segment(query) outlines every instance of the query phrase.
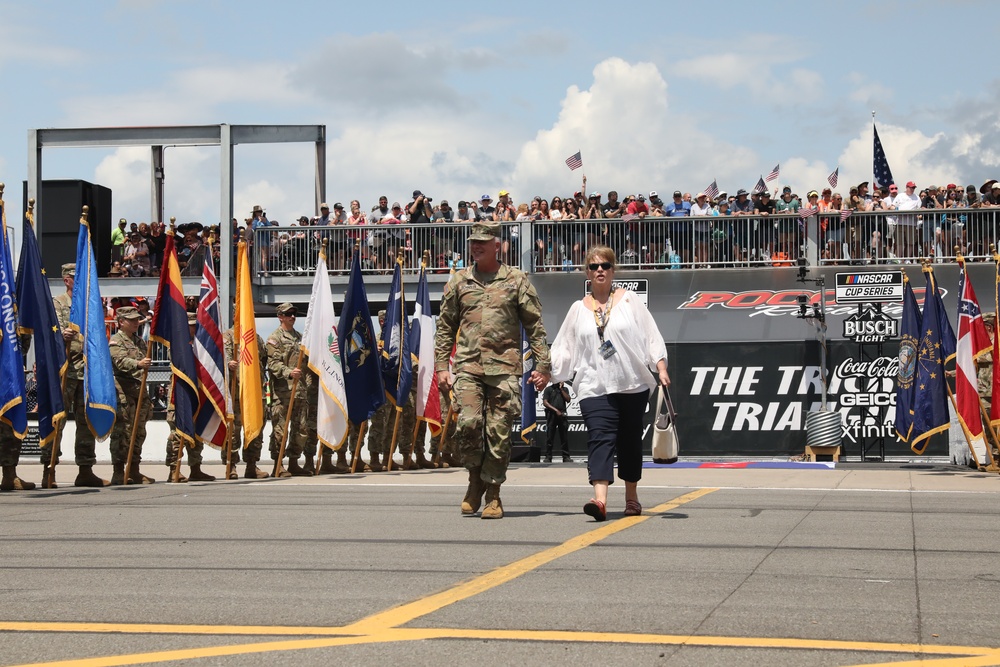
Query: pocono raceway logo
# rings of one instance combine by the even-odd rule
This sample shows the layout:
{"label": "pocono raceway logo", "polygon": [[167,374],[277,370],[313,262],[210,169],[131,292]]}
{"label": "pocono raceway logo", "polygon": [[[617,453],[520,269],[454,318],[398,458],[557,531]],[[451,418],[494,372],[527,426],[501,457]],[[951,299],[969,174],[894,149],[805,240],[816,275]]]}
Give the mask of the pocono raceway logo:
{"label": "pocono raceway logo", "polygon": [[[743,291],[717,290],[696,292],[685,302],[676,308],[679,310],[707,310],[715,308],[747,312],[749,318],[761,315],[773,317],[797,316],[799,312],[798,297],[804,293],[807,297],[809,306],[819,304],[820,296],[818,291],[804,290],[768,290],[756,289]],[[848,316],[857,311],[857,304],[836,304],[834,291],[827,289],[825,309],[828,315]],[[902,316],[902,303],[886,303],[881,310],[886,316]],[[924,290],[915,288],[914,293],[919,306],[923,305]],[[943,297],[948,294],[948,290],[938,287]]]}
{"label": "pocono raceway logo", "polygon": [[[696,366],[691,369],[692,383],[691,396],[708,396],[713,410],[712,431],[804,431],[807,412],[819,410],[822,382],[820,366],[781,365],[776,366]],[[844,442],[857,443],[859,438],[885,437],[895,439],[895,382],[899,362],[897,357],[882,356],[869,360],[844,359],[832,371],[827,389],[828,409],[841,412]],[[758,395],[772,399],[760,402]]]}

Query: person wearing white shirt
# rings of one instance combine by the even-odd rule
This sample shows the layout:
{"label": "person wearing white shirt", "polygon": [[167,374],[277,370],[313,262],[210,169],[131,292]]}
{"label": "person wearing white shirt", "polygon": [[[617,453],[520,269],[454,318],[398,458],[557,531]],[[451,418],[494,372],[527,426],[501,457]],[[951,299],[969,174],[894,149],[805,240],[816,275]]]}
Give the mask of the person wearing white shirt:
{"label": "person wearing white shirt", "polygon": [[573,303],[551,348],[553,382],[570,381],[577,396],[588,433],[588,473],[595,495],[584,507],[584,512],[599,521],[605,520],[608,488],[614,480],[614,461],[617,452],[619,478],[625,482],[626,516],[641,515],[637,486],[642,470],[642,439],[649,392],[660,384],[669,386],[666,347],[651,314],[634,292],[613,287],[616,264],[615,252],[609,246],[595,245],[588,250],[584,264],[592,290],[585,298]]}
{"label": "person wearing white shirt", "polygon": [[[896,238],[897,254],[900,257],[911,259],[917,256],[917,226],[919,222],[917,215],[897,215],[896,224]],[[895,194],[892,198],[892,208],[899,211],[910,211],[919,209],[921,205],[920,199],[915,193],[916,185],[912,180],[906,183],[904,194]]]}

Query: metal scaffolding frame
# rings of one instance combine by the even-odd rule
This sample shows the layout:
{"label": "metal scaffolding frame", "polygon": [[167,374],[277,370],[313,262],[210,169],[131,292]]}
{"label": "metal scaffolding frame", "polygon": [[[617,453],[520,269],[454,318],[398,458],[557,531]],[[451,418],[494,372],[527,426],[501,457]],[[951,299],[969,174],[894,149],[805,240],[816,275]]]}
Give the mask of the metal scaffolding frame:
{"label": "metal scaffolding frame", "polygon": [[[220,169],[221,186],[220,221],[220,243],[227,250],[232,244],[233,188],[233,147],[240,144],[296,143],[315,143],[315,213],[319,215],[319,205],[326,199],[326,125],[237,125],[212,125],[102,128],[57,128],[28,130],[28,197],[36,200],[35,220],[40,249],[42,245],[41,231],[44,227],[44,201],[39,197],[42,181],[42,152],[43,148],[149,146],[151,150],[152,179],[151,186],[151,219],[164,222],[163,203],[163,150],[165,146],[219,146],[221,150]],[[219,276],[219,297],[222,304],[233,304],[232,285],[233,278],[232,253],[223,251],[220,257]],[[231,309],[223,306],[220,310],[223,328],[231,325]]]}

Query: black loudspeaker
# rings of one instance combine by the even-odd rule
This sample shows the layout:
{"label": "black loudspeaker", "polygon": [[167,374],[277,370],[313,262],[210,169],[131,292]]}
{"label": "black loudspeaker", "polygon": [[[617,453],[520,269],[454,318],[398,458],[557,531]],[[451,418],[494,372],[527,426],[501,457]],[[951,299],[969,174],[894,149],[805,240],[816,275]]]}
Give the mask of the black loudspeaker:
{"label": "black loudspeaker", "polygon": [[[89,206],[88,218],[98,275],[102,277],[107,276],[111,266],[111,235],[114,228],[112,221],[112,191],[106,187],[80,180],[44,180],[42,184],[39,202],[42,213],[40,242],[43,265],[48,276],[59,276],[61,264],[75,263],[77,242],[83,205]],[[23,182],[23,190],[24,214],[27,210],[27,181]]]}

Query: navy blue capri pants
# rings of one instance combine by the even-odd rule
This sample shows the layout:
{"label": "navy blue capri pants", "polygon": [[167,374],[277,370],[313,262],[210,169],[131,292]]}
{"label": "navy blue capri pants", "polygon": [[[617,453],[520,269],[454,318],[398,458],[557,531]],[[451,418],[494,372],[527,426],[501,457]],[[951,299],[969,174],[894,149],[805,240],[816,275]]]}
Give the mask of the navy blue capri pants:
{"label": "navy blue capri pants", "polygon": [[637,393],[620,393],[581,399],[580,404],[581,410],[588,433],[588,468],[590,483],[597,481],[614,482],[614,463],[616,452],[618,460],[618,477],[627,482],[637,482],[641,479],[642,463],[642,441],[649,391],[643,390]]}

